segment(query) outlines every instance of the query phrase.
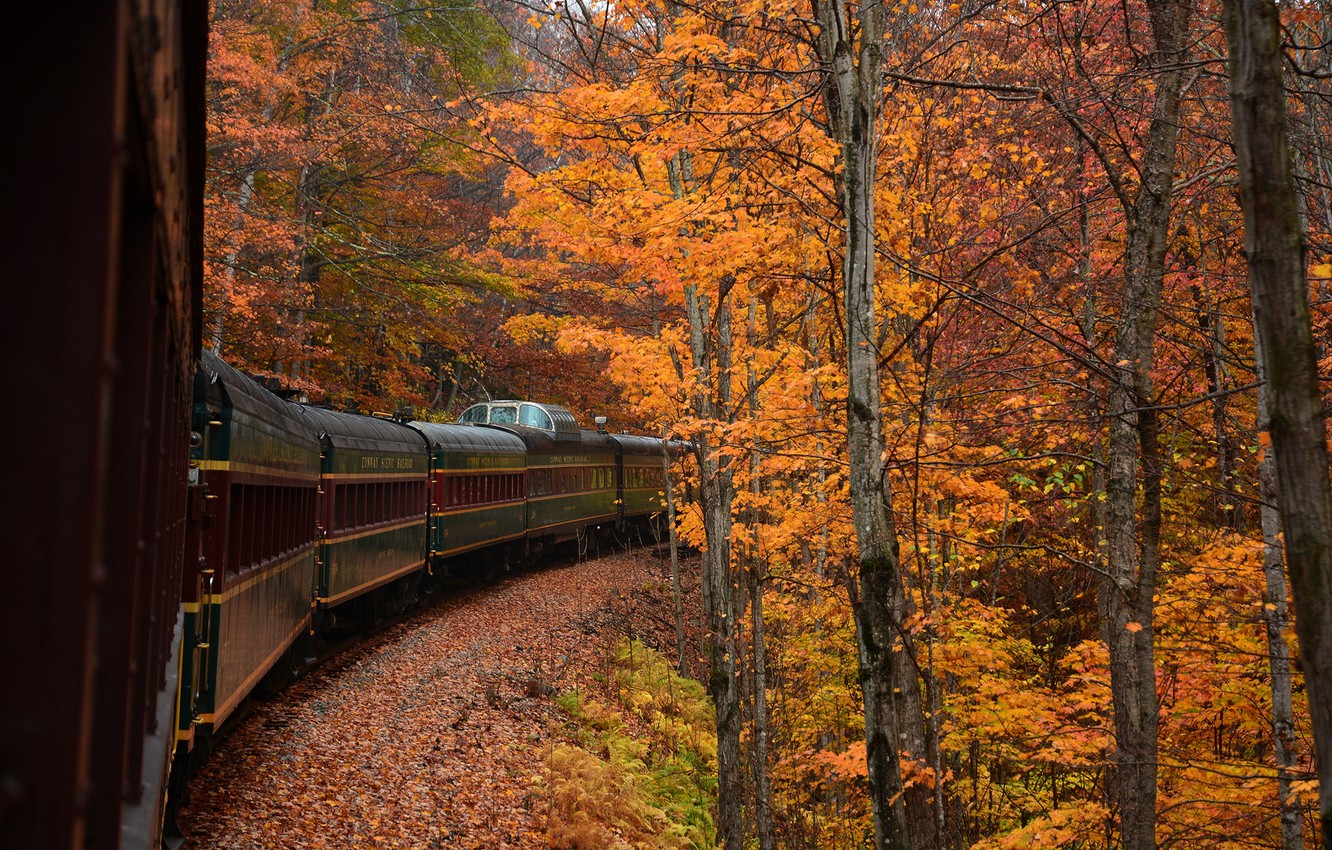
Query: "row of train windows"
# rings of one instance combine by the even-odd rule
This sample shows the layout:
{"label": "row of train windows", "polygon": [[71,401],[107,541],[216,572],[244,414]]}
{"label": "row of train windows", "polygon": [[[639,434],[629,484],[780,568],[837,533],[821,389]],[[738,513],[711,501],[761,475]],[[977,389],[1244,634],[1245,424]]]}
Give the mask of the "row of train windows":
{"label": "row of train windows", "polygon": [[229,524],[225,569],[228,574],[234,575],[290,554],[314,542],[315,529],[316,491],[315,486],[283,486],[232,484],[229,495]]}
{"label": "row of train windows", "polygon": [[334,508],[333,527],[338,530],[348,529],[420,517],[424,515],[426,507],[426,480],[420,479],[407,481],[388,481],[333,485]]}
{"label": "row of train windows", "polygon": [[609,490],[614,488],[614,468],[609,466],[597,467],[550,468],[529,470],[528,475],[529,480],[528,495],[532,497],[581,492],[592,490]]}
{"label": "row of train windows", "polygon": [[629,489],[636,488],[646,488],[650,487],[665,488],[665,473],[660,467],[624,467],[624,474],[625,478],[624,487]]}
{"label": "row of train windows", "polygon": [[439,480],[436,496],[437,505],[444,508],[488,504],[518,500],[522,498],[522,473],[500,473],[481,475],[451,476],[443,477]]}

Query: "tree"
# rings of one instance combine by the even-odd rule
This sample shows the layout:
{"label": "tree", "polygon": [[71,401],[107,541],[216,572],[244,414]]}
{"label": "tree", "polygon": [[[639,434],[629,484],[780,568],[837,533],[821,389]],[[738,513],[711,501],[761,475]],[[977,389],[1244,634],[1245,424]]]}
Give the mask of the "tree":
{"label": "tree", "polygon": [[[865,721],[866,751],[877,848],[906,850],[914,846],[904,803],[899,754],[909,726],[920,726],[920,698],[905,624],[908,614],[891,511],[891,491],[884,464],[875,302],[876,239],[874,206],[885,27],[884,3],[876,0],[861,5],[855,17],[843,0],[816,0],[813,11],[821,29],[816,44],[825,79],[823,93],[830,136],[840,145],[839,179],[844,230],[842,273],[844,291],[848,445],[850,497],[856,541],[853,597]],[[912,824],[930,824],[929,818],[915,817]]]}
{"label": "tree", "polygon": [[1295,192],[1286,124],[1286,100],[1283,82],[1279,7],[1268,0],[1227,0],[1225,5],[1234,135],[1244,217],[1245,245],[1260,355],[1269,388],[1267,410],[1289,574],[1318,760],[1323,838],[1332,837],[1332,488],[1329,484],[1326,427],[1308,304],[1305,241]]}

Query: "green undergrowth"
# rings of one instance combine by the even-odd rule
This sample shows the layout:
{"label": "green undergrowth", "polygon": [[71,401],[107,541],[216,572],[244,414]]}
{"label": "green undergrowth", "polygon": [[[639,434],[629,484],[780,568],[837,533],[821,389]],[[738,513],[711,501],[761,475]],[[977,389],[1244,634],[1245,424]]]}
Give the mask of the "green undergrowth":
{"label": "green undergrowth", "polygon": [[638,642],[625,640],[614,649],[609,703],[574,691],[556,697],[569,718],[566,737],[572,742],[553,744],[546,753],[546,772],[538,782],[549,803],[548,846],[562,850],[644,850],[648,848],[714,848],[716,836],[712,818],[716,792],[715,773],[716,745],[714,712],[701,684],[679,676],[667,660]]}

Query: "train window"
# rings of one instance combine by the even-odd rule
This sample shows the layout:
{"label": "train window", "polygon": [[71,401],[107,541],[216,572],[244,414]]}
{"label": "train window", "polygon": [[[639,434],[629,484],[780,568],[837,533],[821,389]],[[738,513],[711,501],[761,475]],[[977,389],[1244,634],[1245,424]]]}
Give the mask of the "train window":
{"label": "train window", "polygon": [[554,430],[550,417],[545,411],[535,405],[529,404],[524,404],[520,406],[519,424],[549,430]]}
{"label": "train window", "polygon": [[297,528],[301,515],[299,511],[301,491],[295,488],[284,488],[285,508],[283,515],[286,519],[284,526],[284,533],[283,548],[286,553],[295,549],[297,544]]}
{"label": "train window", "polygon": [[510,406],[497,406],[491,408],[489,421],[492,423],[504,424],[515,423],[517,420],[517,411],[516,407]]}
{"label": "train window", "polygon": [[270,501],[271,489],[263,486],[254,486],[249,501],[253,504],[254,508],[253,520],[251,526],[253,532],[250,556],[248,560],[248,566],[253,567],[263,563],[266,559],[269,549],[269,529],[271,525],[271,506]]}
{"label": "train window", "polygon": [[479,404],[466,409],[459,419],[459,422],[466,423],[485,423],[487,420],[487,407],[483,404]]}
{"label": "train window", "polygon": [[252,568],[261,558],[263,529],[262,488],[258,486],[248,486],[246,497],[246,526],[248,533],[245,546],[242,552],[242,560],[241,567],[242,571]]}
{"label": "train window", "polygon": [[228,574],[233,575],[237,574],[240,569],[243,540],[242,534],[244,513],[244,485],[234,484],[230,488],[228,503],[229,524],[225,563],[225,569]]}
{"label": "train window", "polygon": [[250,568],[261,560],[263,536],[263,523],[264,513],[262,501],[263,488],[256,486],[248,486],[246,496],[246,510],[247,518],[246,527],[249,531],[246,541],[246,546],[242,553],[242,570]]}
{"label": "train window", "polygon": [[291,487],[281,487],[276,490],[277,525],[274,546],[275,554],[283,554],[288,550],[291,519]]}

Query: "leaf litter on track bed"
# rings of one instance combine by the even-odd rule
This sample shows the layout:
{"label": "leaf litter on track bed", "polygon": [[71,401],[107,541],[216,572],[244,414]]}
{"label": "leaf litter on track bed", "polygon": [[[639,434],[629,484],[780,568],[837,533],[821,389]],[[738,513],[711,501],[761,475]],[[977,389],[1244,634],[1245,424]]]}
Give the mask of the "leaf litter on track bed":
{"label": "leaf litter on track bed", "polygon": [[603,679],[611,643],[630,634],[665,648],[673,644],[665,565],[643,549],[588,562],[533,572],[449,600],[350,649],[255,710],[226,737],[190,785],[190,802],[180,818],[192,850],[256,848],[539,848],[546,842],[545,805],[533,783],[543,770],[542,753],[562,715],[552,695],[573,689],[596,690]]}

